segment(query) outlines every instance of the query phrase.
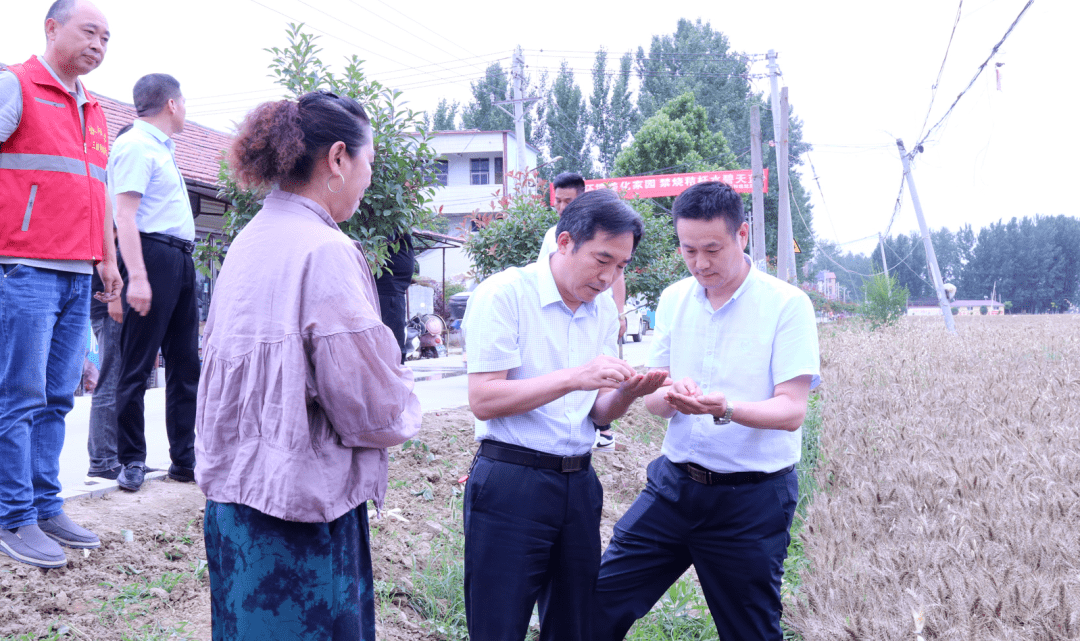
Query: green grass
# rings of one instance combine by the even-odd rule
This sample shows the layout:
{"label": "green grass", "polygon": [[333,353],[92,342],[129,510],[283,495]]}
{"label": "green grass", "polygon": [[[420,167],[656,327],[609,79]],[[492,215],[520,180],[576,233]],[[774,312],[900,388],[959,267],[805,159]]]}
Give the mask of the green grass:
{"label": "green grass", "polygon": [[[810,397],[806,418],[803,427],[801,460],[798,466],[799,488],[799,498],[791,529],[791,540],[784,566],[785,573],[781,592],[785,598],[798,595],[801,574],[811,566],[805,553],[800,535],[804,526],[807,506],[819,489],[814,475],[820,461],[820,440],[822,417],[822,402],[819,396],[815,394]],[[784,627],[784,639],[802,639],[801,635]]]}
{"label": "green grass", "polygon": [[709,641],[718,639],[716,629],[708,607],[697,583],[689,574],[685,574],[682,578],[670,587],[661,599],[648,614],[636,622],[626,637],[627,641],[657,641],[661,640],[682,641]]}

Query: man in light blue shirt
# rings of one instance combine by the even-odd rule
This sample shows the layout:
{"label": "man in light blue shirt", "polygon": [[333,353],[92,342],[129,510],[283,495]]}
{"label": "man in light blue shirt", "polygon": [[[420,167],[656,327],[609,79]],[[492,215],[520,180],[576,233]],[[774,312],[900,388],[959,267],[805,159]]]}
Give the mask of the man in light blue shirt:
{"label": "man in light blue shirt", "polygon": [[501,641],[525,638],[533,605],[539,601],[541,640],[592,641],[593,599],[600,554],[601,487],[590,461],[595,422],[605,424],[622,415],[634,399],[656,391],[667,377],[661,370],[643,376],[615,356],[617,313],[611,297],[599,297],[623,271],[644,231],[640,216],[608,190],[582,195],[566,208],[557,227],[557,250],[546,259],[522,268],[511,268],[484,281],[471,296],[464,320],[469,353],[469,404],[477,419],[476,437],[480,444],[464,496],[465,554],[465,600],[470,639],[474,641]]}
{"label": "man in light blue shirt", "polygon": [[603,559],[598,586],[597,640],[622,640],[635,620],[646,614],[667,589],[693,564],[721,639],[781,639],[781,578],[798,491],[796,465],[801,453],[801,425],[805,417],[809,392],[821,382],[816,324],[810,300],[801,290],[755,269],[744,252],[749,233],[740,196],[726,183],[712,182],[695,185],[676,198],[673,209],[680,250],[692,276],[669,286],[662,295],[656,313],[656,332],[647,365],[668,370],[674,383],[646,397],[646,408],[670,421],[661,456],[649,465],[647,486],[617,525]]}
{"label": "man in light blue shirt", "polygon": [[199,369],[197,297],[193,259],[194,221],[186,186],[175,160],[175,147],[172,137],[183,131],[186,111],[179,83],[167,74],[149,74],[136,81],[133,96],[138,117],[131,131],[117,139],[108,163],[110,186],[116,196],[116,222],[121,255],[128,274],[126,300],[128,304],[121,332],[121,365],[116,391],[117,452],[122,469],[116,481],[123,490],[138,491],[144,479],[146,454],[144,410],[145,387],[160,348],[166,364],[166,428],[170,444],[170,479],[194,483],[194,426]]}

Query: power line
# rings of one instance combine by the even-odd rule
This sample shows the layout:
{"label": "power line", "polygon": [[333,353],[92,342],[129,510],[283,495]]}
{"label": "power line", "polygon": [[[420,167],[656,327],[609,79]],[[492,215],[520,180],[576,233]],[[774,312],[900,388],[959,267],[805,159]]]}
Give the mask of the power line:
{"label": "power line", "polygon": [[961,12],[964,0],[960,0],[958,5],[956,14],[945,52],[940,68],[932,88],[930,103],[920,131],[919,138],[921,138],[922,134],[925,129],[930,116],[936,95],[946,63],[954,36],[961,17]]}
{"label": "power line", "polygon": [[923,144],[943,123],[948,117],[964,95],[974,84],[985,68],[996,55],[1000,48],[1005,42],[1026,12],[1032,5],[1035,0],[1028,0],[1000,40],[995,44],[986,60],[979,66],[968,85],[961,91],[945,113],[926,133],[912,149],[908,157],[913,158],[916,153],[922,151]]}

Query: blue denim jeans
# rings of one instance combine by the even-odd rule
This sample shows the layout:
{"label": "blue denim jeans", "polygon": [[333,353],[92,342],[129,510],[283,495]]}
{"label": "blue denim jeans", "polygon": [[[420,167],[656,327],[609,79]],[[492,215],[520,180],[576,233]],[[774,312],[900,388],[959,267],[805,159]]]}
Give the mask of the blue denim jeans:
{"label": "blue denim jeans", "polygon": [[121,366],[120,351],[120,341],[122,324],[115,322],[109,315],[102,318],[93,320],[91,326],[99,345],[100,363],[98,383],[93,393],[89,422],[88,448],[89,460],[89,472],[102,472],[113,469],[119,465],[117,450],[116,391]]}
{"label": "blue denim jeans", "polygon": [[80,381],[82,363],[85,356],[91,282],[90,275],[42,269],[16,264],[0,264],[0,432],[0,529],[13,529],[55,516],[62,511],[63,500],[60,496],[59,459],[64,441],[66,416],[73,406],[74,392]]}

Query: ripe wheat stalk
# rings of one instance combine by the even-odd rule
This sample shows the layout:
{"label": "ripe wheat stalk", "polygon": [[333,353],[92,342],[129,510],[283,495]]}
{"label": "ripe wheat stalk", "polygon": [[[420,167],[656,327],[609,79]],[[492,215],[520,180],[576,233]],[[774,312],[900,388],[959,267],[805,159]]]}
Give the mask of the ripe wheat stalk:
{"label": "ripe wheat stalk", "polygon": [[821,328],[824,410],[817,481],[821,490],[810,503],[802,535],[810,567],[785,605],[785,623],[807,640],[860,639],[1063,639],[1080,637],[1080,318],[1074,316],[958,318],[959,337],[945,334],[940,319],[907,318],[898,326],[870,333],[854,328]]}

